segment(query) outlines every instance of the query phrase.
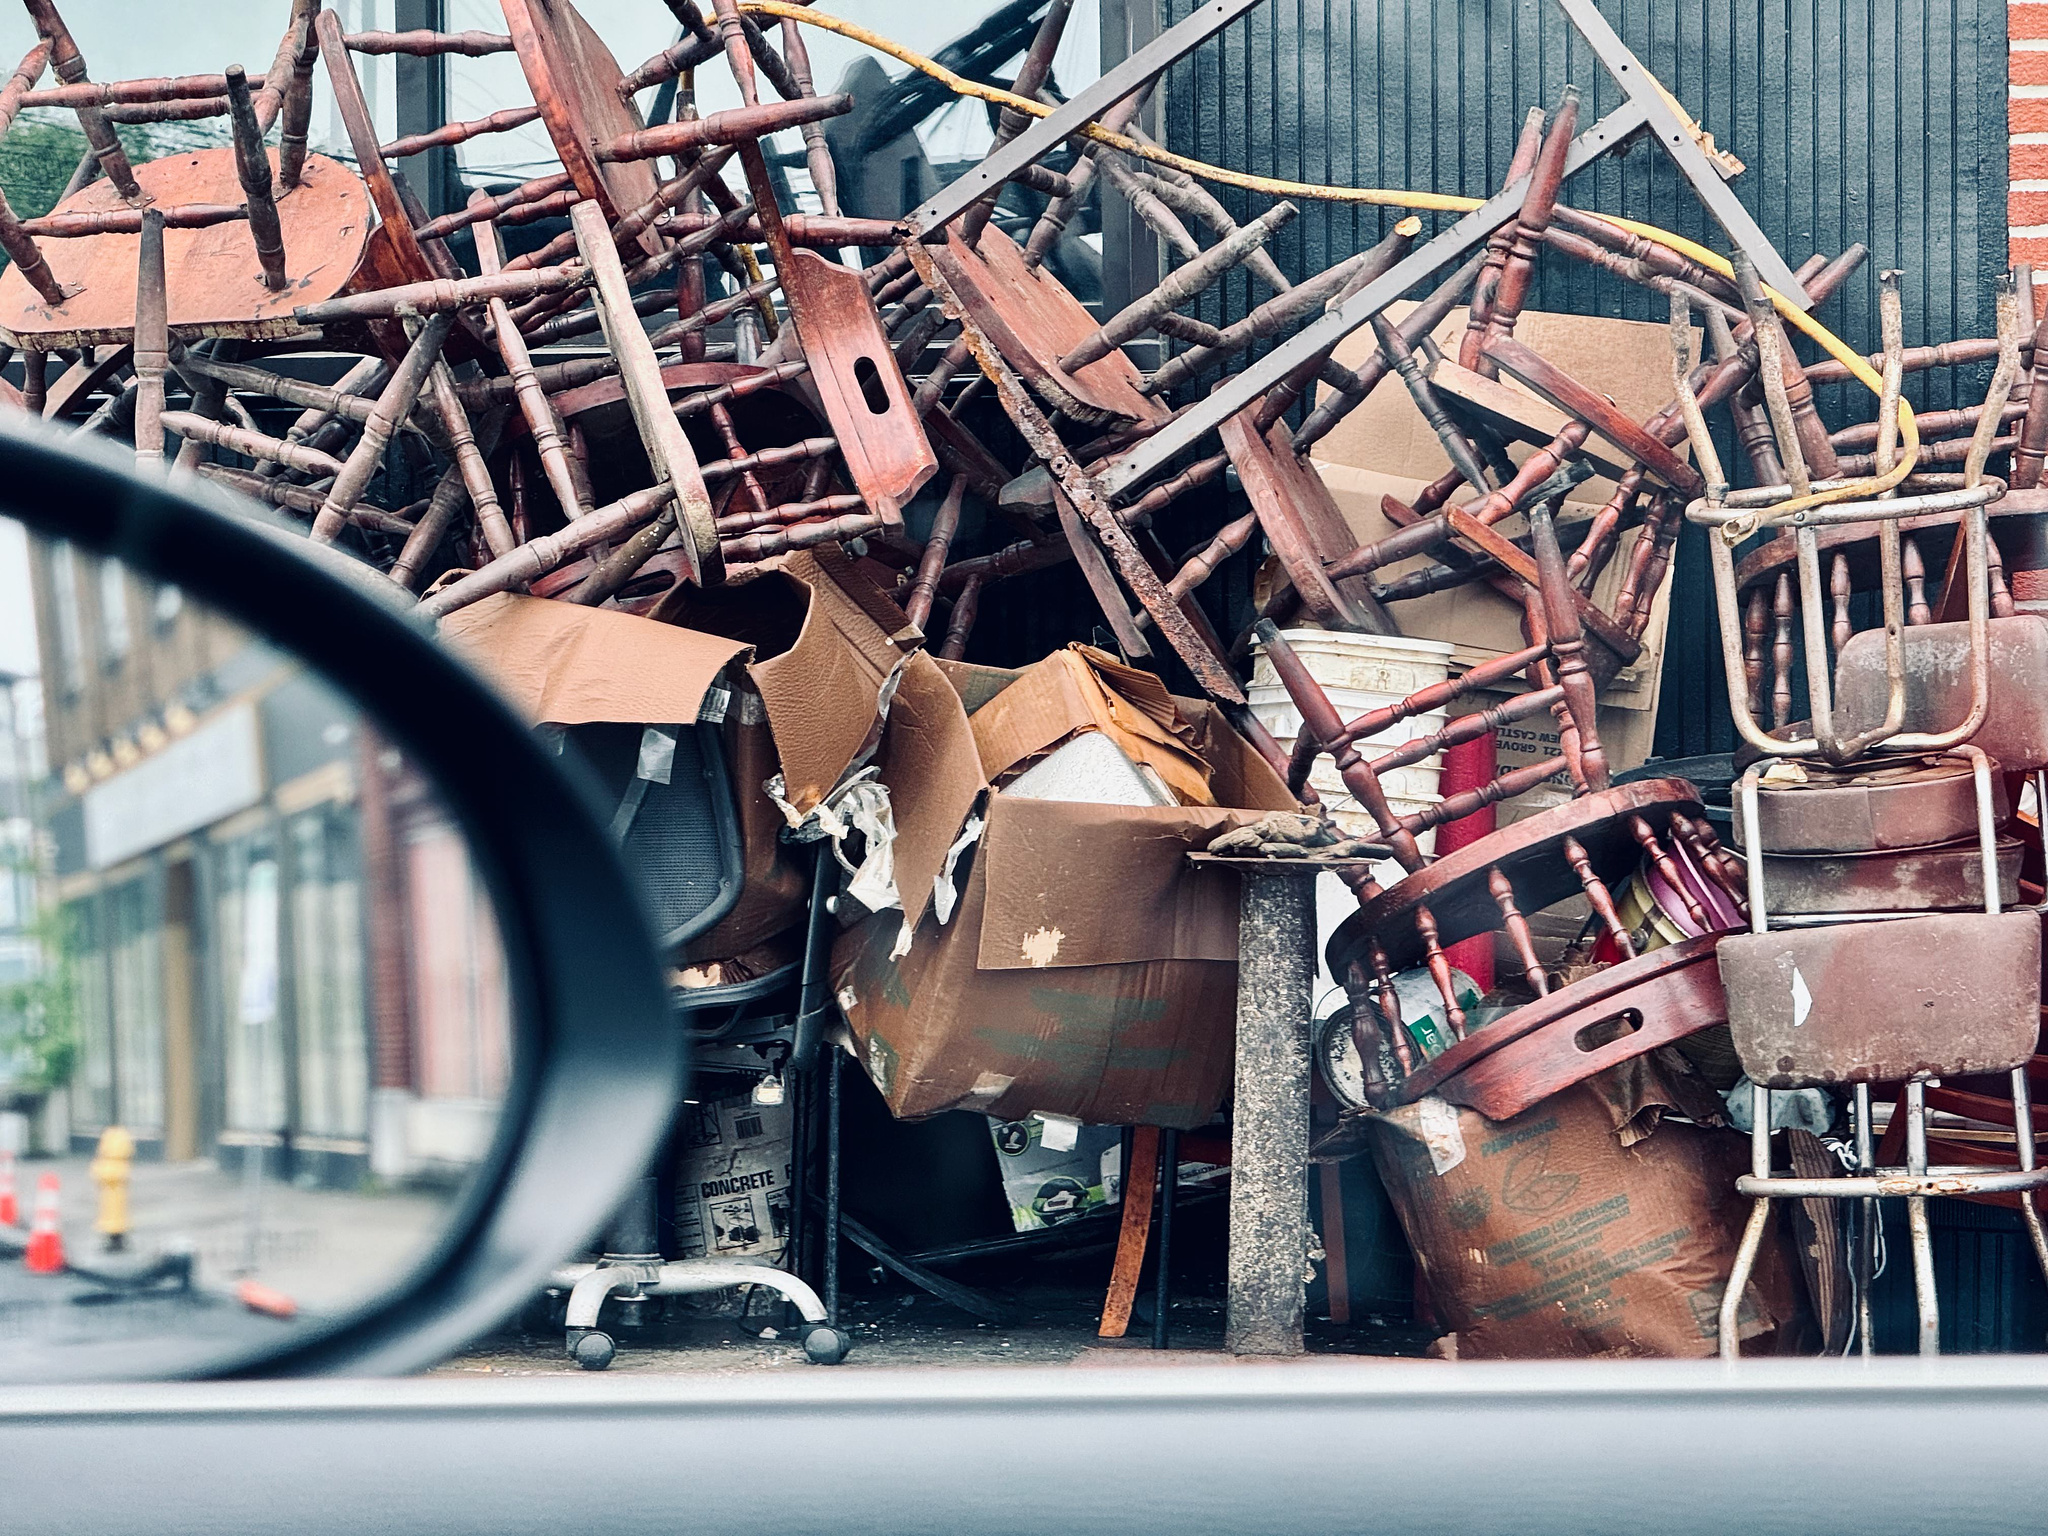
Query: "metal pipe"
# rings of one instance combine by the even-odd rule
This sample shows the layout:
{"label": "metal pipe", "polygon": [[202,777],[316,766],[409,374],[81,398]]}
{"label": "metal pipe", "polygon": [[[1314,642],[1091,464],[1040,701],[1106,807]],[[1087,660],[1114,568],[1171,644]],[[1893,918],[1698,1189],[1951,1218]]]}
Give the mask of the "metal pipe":
{"label": "metal pipe", "polygon": [[[1931,1239],[1924,1195],[1909,1195],[1907,1202],[1913,1259],[1918,1322],[1918,1345],[1921,1355],[1939,1355],[1939,1317]],[[1916,1076],[1905,1085],[1908,1172],[1924,1179],[1927,1173],[1925,1079]]]}
{"label": "metal pipe", "polygon": [[[1867,1358],[1875,1356],[1874,1322],[1871,1296],[1879,1207],[1873,1198],[1860,1201],[1855,1268],[1860,1353]],[[1870,1085],[1866,1082],[1854,1084],[1855,1147],[1859,1174],[1870,1175],[1875,1168]]]}

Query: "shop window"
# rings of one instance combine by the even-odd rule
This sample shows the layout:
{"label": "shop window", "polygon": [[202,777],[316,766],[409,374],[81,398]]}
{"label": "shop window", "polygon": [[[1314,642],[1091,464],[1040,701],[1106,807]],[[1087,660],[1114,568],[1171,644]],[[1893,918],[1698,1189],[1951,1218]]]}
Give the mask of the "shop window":
{"label": "shop window", "polygon": [[236,839],[217,850],[218,878],[215,912],[217,994],[224,1072],[226,1129],[232,1133],[279,1133],[287,1126],[286,1058],[279,1004],[279,870],[273,842],[267,836]]}
{"label": "shop window", "polygon": [[112,669],[125,660],[131,645],[131,631],[127,597],[127,581],[125,567],[117,560],[102,560],[98,567],[100,636],[103,664]]}
{"label": "shop window", "polygon": [[473,877],[464,840],[456,830],[441,822],[415,828],[406,843],[407,900],[413,928],[411,951],[415,1005],[417,1088],[424,1097],[496,1102],[505,1093],[508,1071],[504,969],[492,907]]}
{"label": "shop window", "polygon": [[100,896],[89,896],[67,903],[63,911],[65,960],[70,970],[77,1058],[70,1085],[72,1122],[77,1130],[89,1132],[114,1122],[114,1030],[104,951],[106,927]]}
{"label": "shop window", "polygon": [[85,676],[85,649],[77,583],[76,557],[71,545],[60,542],[51,546],[49,573],[58,658],[59,683],[66,698],[75,698],[83,691]]}
{"label": "shop window", "polygon": [[314,1136],[355,1139],[366,1135],[369,1056],[365,1010],[362,898],[353,809],[324,807],[294,818],[287,826],[290,849],[290,948],[299,1105],[299,1132]]}
{"label": "shop window", "polygon": [[117,886],[106,895],[109,983],[115,1070],[114,1111],[120,1123],[137,1136],[160,1134],[163,1118],[164,1078],[164,1018],[160,894],[153,879],[141,878]]}

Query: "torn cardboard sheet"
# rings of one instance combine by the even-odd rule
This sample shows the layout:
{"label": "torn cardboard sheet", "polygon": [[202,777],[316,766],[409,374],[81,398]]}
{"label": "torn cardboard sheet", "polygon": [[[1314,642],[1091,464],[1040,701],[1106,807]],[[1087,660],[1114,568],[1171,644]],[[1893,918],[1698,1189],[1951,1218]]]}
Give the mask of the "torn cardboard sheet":
{"label": "torn cardboard sheet", "polygon": [[600,723],[688,724],[698,721],[703,704],[727,664],[750,653],[748,644],[607,609],[501,592],[447,615],[439,622],[440,637],[497,686],[516,710],[532,724],[560,726]]}
{"label": "torn cardboard sheet", "polygon": [[[830,841],[834,856],[849,877],[845,892],[871,914],[902,907],[895,875],[896,832],[888,789],[879,780],[875,768],[862,769],[805,814],[787,800],[780,774],[768,780],[764,788],[793,831],[814,832]],[[857,866],[845,851],[848,840],[856,836],[860,839],[861,861]]]}

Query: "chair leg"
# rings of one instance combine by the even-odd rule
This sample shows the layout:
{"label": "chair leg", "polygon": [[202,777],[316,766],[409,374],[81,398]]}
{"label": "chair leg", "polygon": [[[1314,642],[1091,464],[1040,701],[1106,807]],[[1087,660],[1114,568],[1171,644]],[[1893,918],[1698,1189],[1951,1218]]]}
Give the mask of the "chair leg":
{"label": "chair leg", "polygon": [[[2023,1064],[2011,1072],[2011,1092],[2014,1108],[2014,1127],[2020,1168],[2030,1171],[2036,1166],[2036,1160],[2029,1085]],[[2044,1276],[2048,1279],[2048,1233],[2044,1233],[2043,1224],[2031,1191],[2022,1191],[2020,1195],[2021,1209],[2038,1264]]]}
{"label": "chair leg", "polygon": [[[1741,1303],[1770,1219],[1770,1198],[1758,1196],[1752,1208],[1719,1308],[1718,1339],[1719,1354],[1725,1361],[1739,1358],[1739,1319]],[[1751,1082],[1751,1171],[1753,1178],[1768,1179],[1772,1173],[1770,1145],[1772,1106],[1771,1092],[1760,1083]]]}
{"label": "chair leg", "polygon": [[1161,1135],[1156,1126],[1137,1126],[1128,1140],[1129,1153],[1124,1164],[1119,1238],[1098,1330],[1099,1338],[1121,1338],[1125,1336],[1152,1225],[1154,1188]]}
{"label": "chair leg", "polygon": [[839,1253],[842,1224],[841,1197],[842,1113],[840,1067],[841,1051],[835,1046],[828,1046],[825,1053],[826,1093],[826,1166],[823,1244],[823,1297],[827,1320],[836,1325],[839,1321],[840,1286],[839,1281]]}
{"label": "chair leg", "polygon": [[[1879,1204],[1875,1198],[1865,1198],[1860,1203],[1855,1261],[1855,1278],[1858,1312],[1857,1323],[1860,1353],[1867,1358],[1874,1355],[1874,1329],[1871,1291],[1874,1281],[1876,1231],[1879,1218]],[[1868,1177],[1874,1169],[1871,1093],[1869,1083],[1857,1083],[1855,1087],[1855,1129],[1858,1172]]]}
{"label": "chair leg", "polygon": [[1725,1361],[1739,1358],[1739,1318],[1742,1298],[1746,1291],[1769,1221],[1772,1201],[1760,1196],[1754,1201],[1721,1302],[1719,1313],[1719,1354]]}
{"label": "chair leg", "polygon": [[1935,1278],[1926,1198],[1908,1197],[1907,1205],[1914,1264],[1914,1279],[1918,1316],[1918,1350],[1923,1356],[1940,1354],[1939,1329],[1939,1306],[1935,1288]]}
{"label": "chair leg", "polygon": [[1159,1177],[1159,1211],[1155,1249],[1155,1312],[1152,1347],[1162,1351],[1169,1346],[1170,1333],[1173,1221],[1178,1192],[1179,1130],[1168,1127],[1162,1132]]}
{"label": "chair leg", "polygon": [[[1921,1355],[1939,1355],[1939,1305],[1936,1290],[1931,1237],[1925,1197],[1914,1196],[1907,1199],[1909,1226],[1913,1253],[1915,1288],[1918,1317],[1918,1348]],[[1906,1083],[1905,1096],[1907,1117],[1907,1161],[1909,1173],[1925,1174],[1928,1164],[1925,1111],[1925,1081],[1916,1078]]]}

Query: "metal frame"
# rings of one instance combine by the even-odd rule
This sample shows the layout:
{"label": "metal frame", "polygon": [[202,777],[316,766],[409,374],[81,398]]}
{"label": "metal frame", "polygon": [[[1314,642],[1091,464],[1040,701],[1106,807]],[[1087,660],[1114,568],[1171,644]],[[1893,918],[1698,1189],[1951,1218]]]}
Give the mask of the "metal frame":
{"label": "metal frame", "polygon": [[[1119,502],[1180,452],[1374,317],[1415,283],[1442,269],[1481,242],[1518,211],[1529,184],[1527,177],[1516,180],[1330,313],[1212,391],[1210,395],[1107,469],[1100,479],[1105,492]],[[1556,0],[1566,17],[1629,99],[1574,141],[1564,174],[1569,175],[1640,130],[1648,129],[1740,252],[1746,253],[1769,286],[1803,309],[1811,305],[1805,290],[1701,149],[1654,76],[1631,53],[1591,0]],[[1199,21],[1211,22],[1211,10],[1205,9],[1170,31],[1097,86],[1117,85],[1113,102],[1145,78],[1130,68]],[[924,215],[944,208],[943,198],[921,211],[916,221],[921,232],[935,227]],[[1219,20],[1171,56],[1177,58],[1222,24]],[[1061,137],[1080,126],[1084,118],[1063,125]],[[1049,137],[1038,152],[1059,141]]]}
{"label": "metal frame", "polygon": [[[1988,478],[1976,486],[1884,500],[1836,503],[1805,510],[1794,525],[1802,625],[1813,730],[1811,738],[1791,742],[1766,732],[1756,719],[1745,680],[1741,610],[1733,550],[1722,530],[1785,498],[1787,486],[1771,486],[1689,504],[1686,520],[1710,530],[1707,539],[1731,715],[1739,734],[1751,747],[1778,757],[1822,756],[1838,765],[1871,751],[1926,752],[1950,749],[1974,736],[1986,718],[1989,684],[1989,618],[1987,505],[2004,495],[2005,482]],[[1903,627],[1904,599],[1900,581],[1900,519],[1958,510],[1964,517],[1968,613],[1971,635],[1971,708],[1963,720],[1940,731],[1904,731]],[[1842,525],[1867,526],[1879,540],[1884,576],[1881,594],[1887,649],[1888,696],[1885,720],[1844,741],[1836,737],[1829,655],[1828,610],[1823,600],[1817,528]],[[1817,492],[1846,482],[1813,482]]]}
{"label": "metal frame", "polygon": [[1622,41],[1592,0],[1555,0],[1615,82],[1642,111],[1661,148],[1672,159],[1697,196],[1737,248],[1749,255],[1765,283],[1803,309],[1811,306],[1808,294],[1793,272],[1728,187],[1721,172],[1700,148],[1688,125],[1679,118],[1668,95]]}
{"label": "metal frame", "polygon": [[1047,117],[1035,119],[1025,131],[939,191],[935,197],[908,215],[906,222],[918,239],[943,238],[943,227],[1092,121],[1263,0],[1213,0],[1138,50]]}
{"label": "metal frame", "polygon": [[[1740,1305],[1763,1242],[1774,1199],[1861,1200],[1864,1233],[1874,1230],[1878,1198],[1907,1199],[1918,1318],[1918,1349],[1922,1355],[1939,1355],[1939,1307],[1926,1199],[2016,1192],[2038,1265],[2048,1278],[2048,1238],[2031,1192],[2048,1185],[2048,1168],[2037,1167],[2026,1063],[2010,1070],[2018,1170],[1929,1166],[1924,1073],[1906,1081],[1904,1099],[1907,1122],[1907,1163],[1902,1169],[1875,1166],[1869,1083],[1855,1083],[1854,1116],[1858,1174],[1839,1178],[1780,1177],[1771,1172],[1771,1089],[1752,1081],[1752,1172],[1736,1180],[1737,1192],[1755,1199],[1718,1310],[1718,1349],[1723,1359],[1739,1356]],[[1972,760],[1986,916],[2001,914],[1990,759],[1975,747],[1955,749]],[[1855,1280],[1861,1353],[1874,1354],[1870,1300],[1870,1246],[1867,1236],[1858,1244]],[[1746,862],[1752,934],[1769,933],[1762,848],[1752,845]],[[1765,758],[1747,768],[1736,787],[1745,824],[1758,844],[1760,778],[1778,758]],[[1862,914],[1842,914],[1842,924],[1858,923]]]}

